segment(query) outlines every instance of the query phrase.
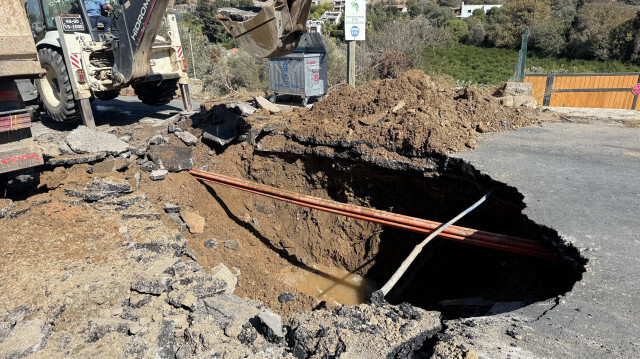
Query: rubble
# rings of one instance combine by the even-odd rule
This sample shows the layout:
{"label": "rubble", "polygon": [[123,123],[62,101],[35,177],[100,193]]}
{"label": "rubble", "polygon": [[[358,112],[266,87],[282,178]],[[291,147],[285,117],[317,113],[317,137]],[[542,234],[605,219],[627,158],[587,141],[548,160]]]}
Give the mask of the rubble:
{"label": "rubble", "polygon": [[104,152],[108,154],[115,155],[128,151],[128,147],[127,143],[118,139],[115,135],[97,131],[81,125],[79,126],[68,135],[65,140],[73,152],[80,154]]}
{"label": "rubble", "polygon": [[259,107],[268,110],[272,115],[281,111],[279,107],[276,104],[272,103],[263,97],[259,96],[255,98],[255,99]]}
{"label": "rubble", "polygon": [[4,218],[11,209],[13,208],[14,204],[12,200],[10,199],[3,198],[1,199],[0,200],[0,219]]}
{"label": "rubble", "polygon": [[177,172],[189,170],[193,167],[193,150],[189,148],[176,146],[162,145],[151,145],[148,151],[148,155],[153,162],[162,169],[165,169],[171,172]]}
{"label": "rubble", "polygon": [[183,219],[191,233],[203,233],[204,229],[205,222],[205,218],[199,215],[198,213],[187,210],[180,211],[181,218]]}
{"label": "rubble", "polygon": [[149,177],[152,181],[156,181],[165,179],[169,172],[169,171],[162,169],[157,169],[159,170],[154,170],[150,172]]}
{"label": "rubble", "polygon": [[187,131],[179,131],[181,132],[176,132],[174,133],[176,137],[177,137],[187,145],[189,146],[193,146],[198,142],[198,138],[194,135]]}

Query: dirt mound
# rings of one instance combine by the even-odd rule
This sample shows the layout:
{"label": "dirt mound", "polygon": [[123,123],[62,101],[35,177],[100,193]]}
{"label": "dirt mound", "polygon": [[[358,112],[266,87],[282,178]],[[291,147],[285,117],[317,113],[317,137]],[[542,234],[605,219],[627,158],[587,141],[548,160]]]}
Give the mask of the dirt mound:
{"label": "dirt mound", "polygon": [[418,70],[411,70],[395,79],[377,81],[358,89],[347,87],[332,93],[311,108],[295,111],[282,115],[289,123],[284,131],[287,136],[298,140],[339,146],[343,141],[363,143],[371,148],[382,147],[390,151],[411,156],[421,156],[432,153],[452,153],[475,147],[475,138],[479,133],[509,130],[535,123],[519,109],[504,107],[486,90],[473,87],[461,89],[446,88],[433,82],[430,77]]}

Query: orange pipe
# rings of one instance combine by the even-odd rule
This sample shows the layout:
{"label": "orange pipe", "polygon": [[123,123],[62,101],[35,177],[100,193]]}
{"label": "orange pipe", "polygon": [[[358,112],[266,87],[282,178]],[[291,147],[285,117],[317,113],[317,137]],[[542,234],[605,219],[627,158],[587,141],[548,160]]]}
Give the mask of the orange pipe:
{"label": "orange pipe", "polygon": [[[439,227],[441,223],[393,213],[328,200],[279,189],[269,186],[235,178],[198,170],[191,170],[190,174],[199,179],[212,182],[294,204],[350,217],[423,234],[430,234]],[[484,247],[542,258],[553,259],[552,253],[537,241],[455,226],[451,226],[444,231],[439,236],[452,240]]]}

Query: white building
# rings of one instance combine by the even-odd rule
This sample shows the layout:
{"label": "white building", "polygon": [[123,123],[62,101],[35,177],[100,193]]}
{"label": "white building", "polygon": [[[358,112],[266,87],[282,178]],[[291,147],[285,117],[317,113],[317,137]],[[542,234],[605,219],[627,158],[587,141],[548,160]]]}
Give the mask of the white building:
{"label": "white building", "polygon": [[338,11],[327,11],[321,16],[320,20],[324,22],[328,22],[330,24],[338,24],[342,13]]}
{"label": "white building", "polygon": [[311,33],[316,32],[321,34],[322,32],[322,25],[325,23],[321,20],[315,19],[309,19],[311,20],[307,20],[306,25],[307,32]]}
{"label": "white building", "polygon": [[346,1],[344,0],[332,0],[333,10],[333,11],[338,12],[343,12],[345,11]]}
{"label": "white building", "polygon": [[460,18],[464,18],[472,16],[473,11],[477,9],[481,9],[482,10],[486,13],[489,9],[496,7],[502,7],[502,5],[498,4],[494,4],[490,5],[486,4],[480,5],[465,5],[463,1],[462,3],[460,13],[457,17]]}

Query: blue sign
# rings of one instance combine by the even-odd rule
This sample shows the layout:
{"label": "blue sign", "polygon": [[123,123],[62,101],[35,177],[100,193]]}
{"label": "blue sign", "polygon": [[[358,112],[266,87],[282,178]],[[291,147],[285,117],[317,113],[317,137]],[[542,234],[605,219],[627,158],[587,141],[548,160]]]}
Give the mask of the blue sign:
{"label": "blue sign", "polygon": [[353,37],[357,37],[360,31],[359,27],[357,26],[352,26],[350,30],[351,34]]}

